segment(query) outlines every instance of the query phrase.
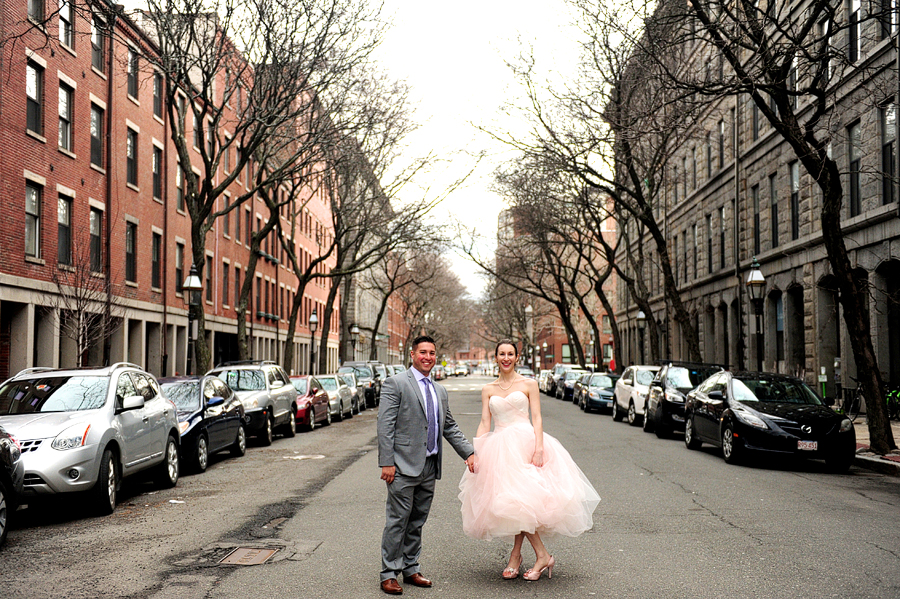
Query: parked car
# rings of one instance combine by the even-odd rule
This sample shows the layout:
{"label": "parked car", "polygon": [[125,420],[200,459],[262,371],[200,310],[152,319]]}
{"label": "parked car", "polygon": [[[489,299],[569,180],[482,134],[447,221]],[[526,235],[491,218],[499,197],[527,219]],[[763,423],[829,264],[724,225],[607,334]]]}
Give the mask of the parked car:
{"label": "parked car", "polygon": [[345,384],[350,388],[351,392],[355,398],[355,403],[354,414],[358,414],[366,409],[365,391],[363,387],[357,383],[354,373],[339,373],[338,375]]}
{"label": "parked car", "polygon": [[535,378],[535,374],[533,370],[526,366],[516,366],[515,369],[517,373],[526,378],[533,379]]}
{"label": "parked car", "polygon": [[97,513],[109,514],[114,511],[121,480],[140,472],[152,471],[161,487],[175,487],[179,477],[179,432],[175,405],[161,394],[157,380],[138,366],[130,363],[118,363],[105,367],[64,370],[30,367],[0,385],[0,425],[19,442],[25,474],[23,496],[48,495],[85,491]]}
{"label": "parked car", "polygon": [[586,412],[593,410],[606,410],[611,409],[613,402],[615,385],[619,378],[619,375],[599,373],[587,374],[587,380],[582,387],[579,399],[577,401],[580,408]]}
{"label": "parked car", "polygon": [[182,463],[187,464],[196,472],[203,472],[207,469],[210,455],[228,449],[236,458],[246,454],[246,433],[244,429],[244,407],[233,391],[220,379],[214,376],[182,376],[159,379],[162,394],[175,404],[181,433],[180,452]]}
{"label": "parked car", "polygon": [[438,364],[433,367],[431,372],[432,378],[436,381],[445,380],[447,377],[446,373],[442,365]]}
{"label": "parked car", "polygon": [[395,364],[393,365],[392,365],[394,372],[394,374],[399,374],[405,371],[406,369],[405,365],[399,364]]}
{"label": "parked car", "polygon": [[685,395],[715,373],[725,369],[721,365],[683,362],[669,362],[662,365],[651,382],[644,411],[643,428],[645,432],[655,432],[658,437],[665,438],[675,430],[684,431],[684,411]]}
{"label": "parked car", "polygon": [[814,391],[801,380],[787,375],[723,371],[714,375],[701,383],[697,389],[687,394],[685,410],[685,445],[690,449],[698,449],[703,442],[721,447],[725,462],[734,463],[755,453],[816,459],[824,459],[831,470],[845,472],[854,461],[856,446],[855,430],[849,418],[828,408]]}
{"label": "parked car", "polygon": [[458,363],[455,367],[455,376],[468,376],[469,372],[468,366],[464,363]]}
{"label": "parked car", "polygon": [[579,378],[588,372],[582,369],[573,368],[565,371],[560,377],[557,383],[555,395],[557,399],[572,401],[575,382]]}
{"label": "parked car", "polygon": [[19,504],[23,492],[24,468],[21,458],[21,449],[17,441],[0,426],[0,547],[2,547],[13,520],[13,516]]}
{"label": "parked car", "polygon": [[366,364],[375,372],[376,386],[376,392],[377,400],[380,401],[381,390],[383,382],[389,375],[384,364],[378,361],[367,361]]}
{"label": "parked car", "polygon": [[572,364],[556,364],[551,371],[551,374],[547,384],[547,394],[556,397],[557,385],[560,378],[566,371],[576,367]]}
{"label": "parked car", "polygon": [[375,407],[379,404],[381,382],[377,380],[375,372],[372,367],[365,362],[346,362],[338,369],[338,373],[343,373],[350,372],[354,374],[358,382],[364,389],[367,407]]}
{"label": "parked car", "polygon": [[356,399],[350,389],[340,378],[337,374],[330,374],[328,375],[319,375],[316,377],[329,397],[330,410],[333,420],[342,421],[345,417],[349,418],[353,416]]}
{"label": "parked car", "polygon": [[644,412],[643,411],[649,390],[649,386],[660,366],[635,365],[627,367],[621,377],[616,383],[612,408],[612,416],[615,421],[621,421],[625,416],[629,424],[635,426],[639,424]]}
{"label": "parked car", "polygon": [[208,373],[220,378],[235,392],[242,403],[245,411],[245,425],[247,434],[255,436],[260,444],[267,446],[273,442],[275,431],[279,430],[289,437],[293,437],[296,433],[297,392],[282,368],[272,361],[249,360],[243,361],[227,362],[219,365]]}
{"label": "parked car", "polygon": [[550,370],[544,369],[539,373],[537,378],[540,392],[547,393],[547,385],[551,372]]}
{"label": "parked car", "polygon": [[291,376],[291,382],[298,394],[297,402],[296,421],[297,425],[302,426],[311,431],[319,424],[330,425],[332,420],[328,393],[322,388],[322,384],[314,377],[309,375]]}

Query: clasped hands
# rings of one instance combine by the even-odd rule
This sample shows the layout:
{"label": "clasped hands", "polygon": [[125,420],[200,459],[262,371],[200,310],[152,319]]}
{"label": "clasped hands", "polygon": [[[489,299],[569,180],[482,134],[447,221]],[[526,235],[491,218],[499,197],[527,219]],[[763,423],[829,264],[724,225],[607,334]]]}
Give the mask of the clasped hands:
{"label": "clasped hands", "polygon": [[[396,473],[396,466],[384,466],[382,468],[381,479],[385,481],[387,484],[391,484],[394,480]],[[465,461],[470,472],[475,473],[477,470],[477,457],[472,453]]]}

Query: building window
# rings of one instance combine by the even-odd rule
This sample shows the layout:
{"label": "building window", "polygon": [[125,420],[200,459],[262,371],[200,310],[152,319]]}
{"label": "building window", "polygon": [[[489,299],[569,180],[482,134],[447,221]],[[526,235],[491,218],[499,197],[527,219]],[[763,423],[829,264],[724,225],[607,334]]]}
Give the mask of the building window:
{"label": "building window", "polygon": [[707,267],[709,273],[713,273],[713,232],[712,215],[710,214],[706,216],[707,244],[707,258],[708,262]]}
{"label": "building window", "polygon": [[236,308],[240,302],[241,292],[241,281],[240,283],[241,273],[240,269],[236,264],[234,271],[234,304]]}
{"label": "building window", "polygon": [[58,143],[59,148],[69,151],[73,151],[73,131],[72,124],[73,98],[74,92],[71,88],[64,84],[60,83],[58,91],[58,110],[59,114]]}
{"label": "building window", "polygon": [[180,162],[176,166],[176,207],[180,212],[185,210],[184,176],[184,174]]}
{"label": "building window", "polygon": [[678,283],[678,276],[679,272],[678,265],[678,237],[676,234],[673,238],[673,242],[672,255],[674,262],[673,276],[675,280],[676,286]]}
{"label": "building window", "polygon": [[27,129],[30,131],[39,135],[43,134],[42,122],[43,110],[43,69],[35,63],[29,61],[26,66],[26,84],[27,106]]}
{"label": "building window", "polygon": [[91,138],[91,164],[102,168],[104,165],[103,139],[104,119],[104,110],[92,103],[91,108],[90,136]]}
{"label": "building window", "polygon": [[241,232],[241,219],[239,210],[235,209],[234,211],[235,217],[235,232],[234,237],[235,241],[240,242]]}
{"label": "building window", "polygon": [[129,49],[127,68],[127,91],[129,96],[136,99],[138,98],[138,90],[139,54],[133,49]]}
{"label": "building window", "polygon": [[194,126],[193,135],[193,147],[199,150],[200,148],[201,130],[202,126],[201,117],[196,109],[191,112],[193,112],[193,122]]}
{"label": "building window", "polygon": [[720,267],[724,269],[726,265],[726,234],[725,211],[725,207],[723,206],[719,208],[719,221],[720,225],[719,238],[720,262]]}
{"label": "building window", "polygon": [[788,73],[787,88],[791,95],[789,95],[789,104],[795,111],[799,105],[797,91],[798,82],[797,61],[796,56],[792,61],[791,66]]}
{"label": "building window", "polygon": [[102,245],[101,238],[103,213],[99,210],[95,208],[91,208],[90,213],[90,263],[91,272],[98,273],[102,271]]}
{"label": "building window", "polygon": [[861,194],[860,171],[861,147],[861,130],[860,123],[858,122],[848,126],[848,132],[849,146],[848,150],[849,166],[849,203],[850,217],[855,216],[861,213]]}
{"label": "building window", "polygon": [[718,145],[718,151],[719,167],[720,169],[724,168],[725,164],[725,124],[723,119],[718,122],[718,132],[719,136]]}
{"label": "building window", "polygon": [[783,298],[780,293],[775,301],[776,323],[776,359],[779,363],[784,360],[784,319]]}
{"label": "building window", "polygon": [[43,23],[44,19],[44,0],[28,0],[27,9],[28,7],[28,18],[37,23]]}
{"label": "building window", "polygon": [[686,284],[689,281],[688,276],[688,235],[686,230],[683,234],[683,252],[684,256],[683,263],[683,279]]}
{"label": "building window", "polygon": [[226,175],[231,172],[230,157],[230,146],[226,145],[229,143],[226,139],[226,144],[222,149],[222,158],[223,171]]}
{"label": "building window", "polygon": [[153,169],[153,198],[162,200],[162,166],[163,154],[162,149],[154,146],[153,151],[152,167]]}
{"label": "building window", "polygon": [[896,146],[897,104],[889,104],[880,108],[881,133],[882,137],[882,200],[885,205],[896,201],[894,177],[896,173]]}
{"label": "building window", "polygon": [[[683,197],[686,199],[688,195],[688,172],[687,157],[682,157],[682,187]],[[316,236],[318,242],[318,233],[317,231]]]}
{"label": "building window", "polygon": [[[673,179],[674,183],[673,188],[674,199],[674,203],[677,204],[679,200],[678,185],[678,171],[677,166],[673,166]],[[305,223],[305,218],[304,221]]]}
{"label": "building window", "polygon": [[848,5],[848,58],[851,63],[855,63],[859,59],[861,49],[860,26],[860,10],[861,0],[849,0]]}
{"label": "building window", "polygon": [[59,39],[62,44],[70,48],[74,48],[74,43],[73,8],[69,0],[60,0],[59,21]]}
{"label": "building window", "polygon": [[692,147],[691,151],[692,171],[692,189],[696,190],[697,186],[697,154],[696,147]]}
{"label": "building window", "polygon": [[162,238],[161,234],[154,232],[152,235],[152,249],[151,276],[151,287],[157,289],[161,288],[161,270]]}
{"label": "building window", "polygon": [[826,83],[829,82],[832,76],[832,66],[830,58],[832,48],[831,25],[831,19],[826,18],[818,23],[818,32],[820,39],[824,40],[824,46],[822,54],[825,65],[825,71]]}
{"label": "building window", "polygon": [[154,73],[153,88],[153,112],[155,116],[162,118],[163,114],[163,76],[158,72]]}
{"label": "building window", "polygon": [[790,181],[791,233],[791,239],[795,240],[799,238],[799,224],[800,216],[799,193],[800,188],[799,167],[799,161],[794,161],[789,165]]}
{"label": "building window", "polygon": [[256,311],[258,315],[262,311],[262,279],[259,277],[257,277],[256,282]]}
{"label": "building window", "polygon": [[230,219],[231,211],[228,210],[230,203],[230,198],[226,194],[223,198],[223,208],[224,214],[222,215],[223,231],[223,236],[230,236]]}
{"label": "building window", "polygon": [[58,261],[59,265],[72,266],[72,255],[71,218],[72,198],[62,195],[58,196],[58,233],[57,237],[58,251]]}
{"label": "building window", "polygon": [[706,158],[706,173],[707,179],[711,179],[712,175],[712,146],[711,137],[709,132],[707,132],[706,137],[706,141],[705,145],[706,153],[705,160]]}
{"label": "building window", "polygon": [[898,0],[880,0],[881,9],[879,16],[879,20],[881,24],[881,40],[886,39],[890,37],[892,33],[897,32],[897,11]]}
{"label": "building window", "polygon": [[692,239],[694,251],[693,252],[693,270],[695,277],[699,276],[698,262],[699,260],[699,253],[697,244],[698,242],[698,226],[695,222],[692,227]]}
{"label": "building window", "polygon": [[105,35],[106,23],[102,18],[95,14],[93,14],[91,23],[92,67],[101,73],[105,73],[106,33]]}
{"label": "building window", "polygon": [[755,101],[751,100],[751,129],[752,141],[756,141],[759,139],[760,129],[760,115],[759,108]]}
{"label": "building window", "polygon": [[774,248],[778,246],[779,242],[778,204],[776,192],[776,174],[772,174],[769,178],[770,206],[771,224],[770,222],[771,232],[771,239],[772,247]]}
{"label": "building window", "polygon": [[25,255],[31,257],[40,258],[40,233],[41,205],[42,187],[31,182],[26,182],[25,233]]}
{"label": "building window", "polygon": [[134,130],[128,129],[126,139],[126,179],[127,183],[137,187],[138,184],[138,171],[137,152],[138,134]]}
{"label": "building window", "polygon": [[753,209],[753,231],[754,255],[757,256],[761,253],[761,223],[760,204],[759,185],[754,185],[751,189],[751,198]]}
{"label": "building window", "polygon": [[229,305],[229,298],[228,296],[230,288],[230,282],[229,278],[230,268],[228,263],[223,263],[222,278],[222,305]]}
{"label": "building window", "polygon": [[212,302],[213,298],[212,280],[213,272],[213,260],[211,256],[206,256],[206,291],[205,293],[206,297],[206,301]]}
{"label": "building window", "polygon": [[137,263],[136,251],[137,243],[137,224],[130,222],[126,222],[125,239],[125,279],[129,282],[136,283]]}
{"label": "building window", "polygon": [[251,244],[252,234],[252,229],[251,222],[252,224],[251,215],[249,208],[245,213],[245,219],[246,231],[245,229],[246,237],[246,244],[249,248]]}
{"label": "building window", "polygon": [[185,247],[183,243],[176,243],[175,252],[175,288],[177,293],[183,293],[183,284],[185,279],[184,272],[184,253]]}

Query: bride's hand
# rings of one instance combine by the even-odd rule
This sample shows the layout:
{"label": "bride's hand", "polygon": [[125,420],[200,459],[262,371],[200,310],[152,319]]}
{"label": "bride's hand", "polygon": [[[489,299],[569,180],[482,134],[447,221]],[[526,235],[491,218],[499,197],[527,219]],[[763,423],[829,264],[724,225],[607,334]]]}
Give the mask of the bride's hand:
{"label": "bride's hand", "polygon": [[534,452],[532,459],[532,464],[537,467],[543,467],[543,453],[540,449]]}

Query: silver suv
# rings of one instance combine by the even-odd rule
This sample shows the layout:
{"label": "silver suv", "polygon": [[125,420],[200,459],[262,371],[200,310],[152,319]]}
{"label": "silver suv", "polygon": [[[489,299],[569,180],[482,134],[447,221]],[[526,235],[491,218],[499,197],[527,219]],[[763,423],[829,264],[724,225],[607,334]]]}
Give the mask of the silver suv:
{"label": "silver suv", "polygon": [[250,360],[221,363],[207,373],[221,379],[232,389],[243,404],[245,413],[244,420],[248,435],[256,436],[260,444],[267,446],[272,444],[275,430],[281,429],[286,436],[293,437],[296,433],[297,392],[284,370],[273,361]]}
{"label": "silver suv", "polygon": [[23,496],[87,491],[97,512],[107,514],[114,512],[120,481],[127,476],[152,469],[159,484],[164,487],[175,487],[179,476],[179,434],[175,406],[161,395],[156,379],[135,364],[118,363],[107,367],[64,370],[44,368],[26,369],[0,385],[0,424],[20,442],[25,471]]}

